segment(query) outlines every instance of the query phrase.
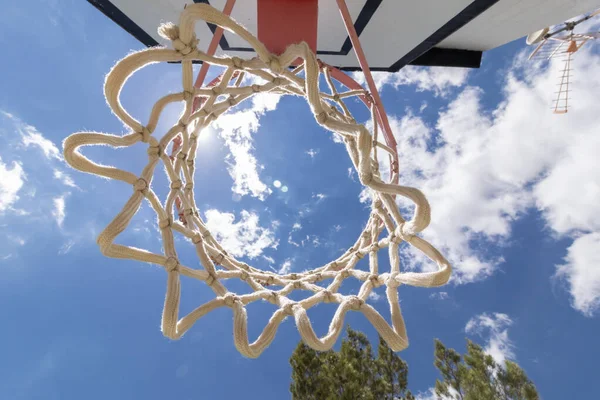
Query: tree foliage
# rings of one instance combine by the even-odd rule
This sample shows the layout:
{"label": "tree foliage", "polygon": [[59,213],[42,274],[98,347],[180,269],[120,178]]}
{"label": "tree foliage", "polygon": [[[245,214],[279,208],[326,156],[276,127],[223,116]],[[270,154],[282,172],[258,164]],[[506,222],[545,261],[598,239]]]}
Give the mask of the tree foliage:
{"label": "tree foliage", "polygon": [[467,352],[462,356],[453,349],[447,348],[441,341],[435,340],[434,363],[443,378],[436,381],[435,390],[437,395],[442,398],[461,400],[485,400],[489,399],[506,400],[538,400],[539,396],[535,387],[520,367],[516,363],[506,360],[504,366],[499,365],[490,355],[485,353],[480,346],[468,340],[467,345]]}
{"label": "tree foliage", "polygon": [[380,337],[376,357],[373,353],[372,346],[365,335],[347,327],[347,337],[343,339],[340,351],[317,352],[300,342],[291,357],[290,362],[292,366],[292,381],[290,388],[293,399],[302,400],[364,399],[369,400],[414,400],[413,396],[407,389],[407,382],[408,366],[400,357],[393,352],[385,342]]}
{"label": "tree foliage", "polygon": [[[292,369],[292,381],[290,387],[292,398],[298,400],[353,400],[357,399],[376,400],[415,400],[408,387],[408,366],[380,337],[376,356],[370,343],[365,335],[348,327],[339,351],[318,352],[300,342],[290,358]],[[442,377],[435,382],[435,392],[440,399],[464,400],[540,400],[535,387],[518,364],[507,360],[502,367],[477,344],[467,340],[467,352],[463,355],[452,349],[446,347],[441,341],[435,340],[434,364]]]}

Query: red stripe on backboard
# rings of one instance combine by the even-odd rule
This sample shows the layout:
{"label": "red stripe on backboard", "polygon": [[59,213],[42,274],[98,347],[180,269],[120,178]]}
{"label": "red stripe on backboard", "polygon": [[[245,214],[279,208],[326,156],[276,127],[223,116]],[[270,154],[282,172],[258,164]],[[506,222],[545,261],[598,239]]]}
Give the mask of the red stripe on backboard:
{"label": "red stripe on backboard", "polygon": [[271,52],[279,55],[284,52],[287,46],[294,43],[306,42],[316,54],[317,42],[318,6],[318,0],[257,0],[257,10],[258,38],[267,48]]}

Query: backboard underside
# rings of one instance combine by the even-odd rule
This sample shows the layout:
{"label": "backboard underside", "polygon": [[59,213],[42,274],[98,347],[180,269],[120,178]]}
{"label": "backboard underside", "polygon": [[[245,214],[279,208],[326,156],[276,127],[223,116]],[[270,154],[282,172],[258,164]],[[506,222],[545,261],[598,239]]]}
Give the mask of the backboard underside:
{"label": "backboard underside", "polygon": [[[417,1],[399,0],[345,0],[371,70],[395,72],[407,65],[447,66],[476,68],[480,65],[482,52],[502,45],[543,27],[556,24],[591,10],[597,6],[594,0],[568,1],[526,0],[421,0]],[[177,23],[180,13],[186,4],[191,4],[192,0],[87,0],[146,46],[169,45],[157,33],[157,28],[161,23],[169,21]],[[318,57],[326,63],[344,70],[361,70],[335,0],[278,0],[293,3],[315,3],[316,35],[316,48]],[[277,24],[277,19],[259,18],[260,7],[267,7],[272,0],[237,0],[230,15],[260,39],[261,24]],[[224,32],[215,55],[225,54],[246,58],[252,57],[254,53],[244,41],[228,32]],[[200,41],[199,48],[206,52],[215,28],[203,22],[196,25],[196,34]],[[207,3],[220,10],[224,8],[226,0],[196,0],[195,2]]]}

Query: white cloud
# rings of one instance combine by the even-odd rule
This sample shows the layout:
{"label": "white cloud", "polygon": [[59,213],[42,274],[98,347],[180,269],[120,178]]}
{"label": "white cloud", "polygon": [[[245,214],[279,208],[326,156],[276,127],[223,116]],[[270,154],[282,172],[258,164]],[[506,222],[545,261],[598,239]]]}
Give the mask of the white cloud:
{"label": "white cloud", "polygon": [[[420,392],[415,396],[415,400],[453,400],[456,398],[454,397],[438,396],[436,393],[434,388],[430,388],[425,392]],[[449,389],[453,391],[453,390],[454,389],[450,388]]]}
{"label": "white cloud", "polygon": [[46,158],[53,159],[62,160],[59,149],[57,147],[53,142],[46,138],[33,126],[27,124],[11,114],[0,110],[2,114],[13,122],[15,127],[22,137],[22,143],[27,147],[33,146],[34,147],[38,147],[44,154]]}
{"label": "white cloud", "polygon": [[495,313],[491,314],[483,313],[470,319],[465,327],[465,332],[473,335],[477,335],[483,338],[486,342],[484,349],[486,353],[492,356],[497,363],[503,366],[506,359],[515,360],[515,355],[513,350],[514,346],[508,335],[508,328],[514,323],[507,314],[499,313]]}
{"label": "white cloud", "polygon": [[262,258],[268,262],[270,264],[274,264],[275,262],[274,258],[269,256],[262,255]]}
{"label": "white cloud", "polygon": [[[244,210],[240,214],[240,220],[236,223],[234,214],[222,212],[215,209],[209,209],[205,213],[207,227],[226,250],[232,255],[236,257],[241,257],[246,256],[252,259],[260,256],[265,249],[270,248],[276,248],[279,241],[275,239],[274,230],[259,226],[259,218],[257,214]],[[273,228],[276,228],[276,224],[274,224]]]}
{"label": "white cloud", "polygon": [[317,202],[321,201],[328,197],[326,194],[320,193],[316,193],[315,195],[314,193],[312,197],[317,199]]}
{"label": "white cloud", "polygon": [[64,255],[70,252],[70,251],[75,244],[76,243],[74,240],[70,239],[62,245],[58,252],[59,255]]}
{"label": "white cloud", "polygon": [[359,202],[363,204],[371,204],[372,199],[372,195],[373,193],[371,189],[367,187],[363,187],[363,188],[359,194]]}
{"label": "white cloud", "polygon": [[598,251],[600,248],[600,232],[594,232],[577,238],[568,249],[568,253],[565,259],[565,264],[557,266],[556,276],[566,280],[569,284],[573,307],[580,311],[587,316],[591,316],[600,306],[600,255]]}
{"label": "white cloud", "polygon": [[18,193],[23,186],[26,176],[19,162],[13,162],[12,167],[4,164],[0,157],[0,212],[4,212],[6,210],[19,199]]}
{"label": "white cloud", "polygon": [[[435,96],[440,96],[445,97],[450,93],[450,89],[462,86],[466,83],[470,69],[462,68],[408,66],[395,73],[372,72],[377,87],[380,91],[387,85],[397,88],[403,85],[415,85],[417,91],[432,91]],[[356,81],[362,85],[366,84],[365,83],[364,75],[360,72],[356,72],[352,75]]]}
{"label": "white cloud", "polygon": [[71,177],[67,174],[55,168],[54,173],[54,178],[60,181],[65,185],[71,187],[77,188],[77,186]]}
{"label": "white cloud", "polygon": [[449,298],[448,292],[442,291],[440,292],[431,293],[429,296],[430,299],[445,300]]}
{"label": "white cloud", "polygon": [[355,181],[354,173],[355,171],[353,167],[348,167],[348,177],[353,181]]}
{"label": "white cloud", "polygon": [[[553,64],[546,70],[543,65],[524,62],[523,54],[517,55],[513,66],[508,70],[502,91],[505,100],[490,112],[482,106],[482,89],[468,86],[440,112],[437,120],[432,126],[410,113],[401,118],[391,118],[392,130],[396,132],[401,163],[401,183],[419,188],[427,195],[432,207],[432,223],[422,235],[441,248],[455,268],[454,283],[465,283],[485,278],[495,271],[502,258],[488,256],[480,251],[482,243],[502,247],[510,237],[512,222],[534,207],[542,211],[550,227],[556,234],[576,238],[581,235],[600,232],[600,171],[596,168],[600,145],[600,138],[597,134],[597,117],[600,113],[600,105],[596,100],[600,87],[600,56],[580,51],[573,66],[585,80],[572,82],[573,95],[577,100],[568,114],[559,116],[552,114],[549,108],[559,65]],[[573,306],[598,308],[600,288],[590,284],[582,293],[583,302],[574,301]],[[589,263],[575,268],[559,267],[560,273],[570,284],[578,279],[569,275],[598,267]],[[570,259],[577,260],[588,256],[581,246],[574,246]],[[574,299],[578,289],[570,288]],[[592,310],[584,308],[583,312],[589,314]],[[580,258],[576,251],[583,251]]]}
{"label": "white cloud", "polygon": [[314,159],[315,157],[319,152],[319,150],[317,149],[315,150],[311,148],[307,151],[304,153],[310,156],[310,158]]}
{"label": "white cloud", "polygon": [[65,197],[64,195],[53,199],[53,203],[54,207],[52,214],[55,219],[55,220],[59,227],[62,227],[64,220],[66,216],[65,207]]}
{"label": "white cloud", "polygon": [[292,260],[290,259],[286,259],[283,263],[278,271],[279,274],[287,274],[291,272],[292,262]]}
{"label": "white cloud", "polygon": [[[27,146],[35,146],[39,147],[47,158],[61,159],[58,149],[54,143],[47,139],[43,137],[43,135],[36,131],[28,130],[23,133],[23,143]],[[35,129],[34,127],[29,126],[27,127]]]}
{"label": "white cloud", "polygon": [[262,167],[258,163],[253,151],[253,143],[252,134],[255,134],[260,126],[259,119],[265,112],[274,110],[281,96],[269,93],[261,93],[253,97],[252,106],[245,110],[224,114],[214,123],[229,150],[227,158],[228,171],[234,182],[232,190],[238,196],[250,195],[263,200],[273,192],[260,178],[259,171]]}
{"label": "white cloud", "polygon": [[374,302],[377,302],[381,300],[382,298],[383,297],[374,290],[372,290],[369,294],[368,299]]}

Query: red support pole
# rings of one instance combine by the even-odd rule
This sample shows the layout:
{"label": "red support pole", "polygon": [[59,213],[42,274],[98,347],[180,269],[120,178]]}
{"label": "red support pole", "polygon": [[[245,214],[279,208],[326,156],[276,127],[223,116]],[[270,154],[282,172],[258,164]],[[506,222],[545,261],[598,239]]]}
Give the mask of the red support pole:
{"label": "red support pole", "polygon": [[[224,28],[217,26],[210,44],[207,50],[206,54],[210,56],[214,55],[216,51],[218,45],[223,34],[223,29]],[[195,82],[193,87],[200,88],[203,84],[207,74],[210,64],[205,62],[202,65],[198,74]],[[227,0],[224,8],[222,12],[226,15],[230,15],[235,4],[236,0]],[[193,110],[197,110],[199,106],[199,100],[197,97],[194,101],[194,105]]]}
{"label": "red support pole", "polygon": [[[390,127],[388,119],[368,64],[350,15],[345,0],[337,0],[337,3],[359,63],[362,70],[377,111],[378,119],[388,146],[396,151],[397,144]],[[395,154],[392,164],[392,171],[398,173],[398,167],[397,154]],[[336,74],[336,79],[345,84],[340,79],[340,74]],[[341,75],[346,75],[342,73]]]}

